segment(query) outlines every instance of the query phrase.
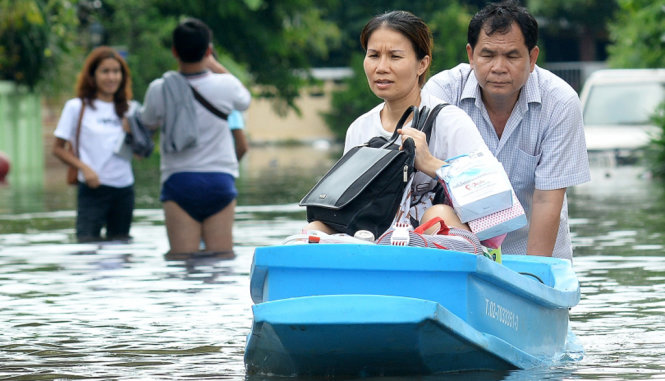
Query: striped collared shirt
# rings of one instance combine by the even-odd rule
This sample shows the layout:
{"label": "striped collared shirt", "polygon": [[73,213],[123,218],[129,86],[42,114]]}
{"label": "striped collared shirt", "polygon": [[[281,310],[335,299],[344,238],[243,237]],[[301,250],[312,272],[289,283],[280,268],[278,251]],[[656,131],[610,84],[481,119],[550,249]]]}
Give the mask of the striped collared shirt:
{"label": "striped collared shirt", "polygon": [[[577,93],[564,81],[550,72],[536,66],[522,90],[500,139],[498,138],[481,97],[480,86],[469,64],[460,64],[454,68],[437,74],[428,81],[424,90],[464,110],[475,123],[489,149],[505,167],[518,198],[524,208],[530,223],[534,190],[551,190],[565,188],[590,181],[590,174],[583,125],[581,106]],[[568,220],[567,199],[564,198],[557,238],[553,256],[572,259],[572,248]],[[509,254],[526,254],[529,224],[523,228],[509,234],[502,246],[503,252]]]}

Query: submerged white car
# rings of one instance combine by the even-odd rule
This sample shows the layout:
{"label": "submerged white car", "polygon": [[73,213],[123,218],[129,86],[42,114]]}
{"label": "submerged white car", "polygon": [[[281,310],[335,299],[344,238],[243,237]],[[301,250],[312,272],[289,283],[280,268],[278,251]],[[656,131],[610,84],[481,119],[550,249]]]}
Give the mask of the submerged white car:
{"label": "submerged white car", "polygon": [[659,133],[659,129],[650,122],[650,118],[656,111],[659,104],[665,100],[665,69],[606,69],[593,72],[584,84],[580,97],[582,103],[587,149],[591,151],[613,151],[619,161],[633,158],[643,148],[648,145],[652,137]]}

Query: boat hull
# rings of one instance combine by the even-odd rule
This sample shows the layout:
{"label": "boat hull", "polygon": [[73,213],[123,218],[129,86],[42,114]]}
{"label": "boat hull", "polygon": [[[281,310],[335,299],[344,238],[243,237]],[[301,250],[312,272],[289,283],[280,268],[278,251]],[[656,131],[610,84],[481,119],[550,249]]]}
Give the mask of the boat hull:
{"label": "boat hull", "polygon": [[540,360],[491,335],[482,334],[435,302],[412,298],[370,295],[298,297],[254,306],[255,321],[248,341],[246,360],[248,372],[287,375],[329,375],[333,374],[400,375],[428,374],[452,371],[485,369],[498,370],[533,367],[540,364]]}
{"label": "boat hull", "polygon": [[382,247],[371,245],[297,245],[256,250],[252,270],[251,285],[254,319],[252,331],[248,338],[245,359],[248,372],[286,375],[309,374],[425,374],[463,370],[528,368],[546,363],[563,352],[568,328],[568,309],[579,302],[579,286],[568,261],[546,258],[541,260],[523,256],[504,256],[506,267],[481,256],[426,248]]}

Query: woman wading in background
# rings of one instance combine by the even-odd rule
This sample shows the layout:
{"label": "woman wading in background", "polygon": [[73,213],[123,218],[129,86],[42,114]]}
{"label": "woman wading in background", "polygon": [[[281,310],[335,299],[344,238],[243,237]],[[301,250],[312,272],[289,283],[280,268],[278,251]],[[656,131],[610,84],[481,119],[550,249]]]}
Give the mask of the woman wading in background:
{"label": "woman wading in background", "polygon": [[[78,168],[78,183],[76,235],[79,242],[102,241],[101,228],[106,227],[106,240],[126,240],[130,238],[129,232],[134,208],[134,179],[131,162],[132,154],[124,142],[126,127],[125,117],[137,104],[129,101],[132,97],[130,71],[124,59],[112,48],[103,46],[95,49],[89,54],[79,75],[76,85],[77,97],[66,102],[54,134],[56,138],[53,148],[53,154],[65,163]],[[65,147],[68,141],[78,152],[78,156]],[[80,122],[80,132],[76,133]]]}

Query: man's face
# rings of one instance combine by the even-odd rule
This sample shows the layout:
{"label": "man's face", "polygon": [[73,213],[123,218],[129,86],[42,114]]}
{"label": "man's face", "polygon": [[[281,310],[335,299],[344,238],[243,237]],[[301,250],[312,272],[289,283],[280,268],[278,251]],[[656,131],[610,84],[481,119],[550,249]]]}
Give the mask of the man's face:
{"label": "man's face", "polygon": [[517,25],[513,24],[507,33],[496,32],[489,37],[482,29],[474,50],[467,43],[467,52],[470,64],[482,89],[484,98],[492,100],[509,101],[516,102],[521,89],[527,81],[529,75],[534,68],[538,55],[539,50],[537,46],[529,52],[525,44],[524,36]]}

